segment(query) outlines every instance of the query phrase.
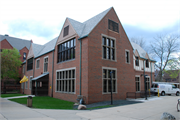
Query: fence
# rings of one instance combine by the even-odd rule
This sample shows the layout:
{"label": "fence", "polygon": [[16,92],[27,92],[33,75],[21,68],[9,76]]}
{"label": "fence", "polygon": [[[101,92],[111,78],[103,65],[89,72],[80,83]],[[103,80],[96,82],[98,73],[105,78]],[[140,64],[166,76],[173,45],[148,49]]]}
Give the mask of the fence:
{"label": "fence", "polygon": [[[134,99],[139,98],[145,98],[146,95],[145,95],[145,91],[141,91],[139,92],[127,92],[126,94],[126,98],[136,98]],[[154,96],[154,94],[148,91],[146,93],[147,93],[147,97],[152,96]]]}

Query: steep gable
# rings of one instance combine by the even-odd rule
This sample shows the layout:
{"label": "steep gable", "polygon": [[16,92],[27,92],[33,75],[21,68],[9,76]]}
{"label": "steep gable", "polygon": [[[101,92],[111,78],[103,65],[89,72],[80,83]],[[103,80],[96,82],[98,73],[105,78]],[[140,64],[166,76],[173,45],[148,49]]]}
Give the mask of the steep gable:
{"label": "steep gable", "polygon": [[[78,35],[71,23],[72,22],[72,18],[70,21],[69,18],[66,18],[65,22],[60,33],[59,37],[57,41],[57,44],[61,43],[68,39],[69,39]],[[65,37],[64,34],[64,32],[66,31],[64,31],[67,26],[68,28],[68,33]],[[75,29],[76,27],[76,25],[78,26],[77,29],[78,29],[81,27],[79,26],[77,24],[79,22],[75,22],[77,23],[74,23]]]}

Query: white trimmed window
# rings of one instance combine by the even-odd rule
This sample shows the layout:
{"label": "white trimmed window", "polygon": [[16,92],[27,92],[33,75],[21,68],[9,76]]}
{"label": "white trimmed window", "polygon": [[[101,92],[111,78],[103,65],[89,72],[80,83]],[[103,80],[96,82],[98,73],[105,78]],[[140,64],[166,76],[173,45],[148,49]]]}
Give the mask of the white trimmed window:
{"label": "white trimmed window", "polygon": [[36,69],[38,69],[40,65],[40,58],[36,60]]}
{"label": "white trimmed window", "polygon": [[75,68],[72,68],[68,69],[58,70],[56,73],[56,91],[59,92],[71,93],[75,93],[75,85],[76,77]]}
{"label": "white trimmed window", "polygon": [[148,77],[144,78],[146,79],[146,87],[145,85],[147,91],[148,90],[150,89],[150,78]]}
{"label": "white trimmed window", "polygon": [[33,88],[32,87],[32,80],[33,76],[30,76],[29,83],[29,89]]}
{"label": "white trimmed window", "polygon": [[103,77],[102,75],[103,81],[103,85],[102,83],[103,89],[103,93],[110,93],[111,91],[111,78],[110,74],[112,71],[112,92],[114,93],[118,90],[116,88],[117,84],[116,86],[117,82],[117,78],[116,73],[117,70],[113,68],[105,68],[103,67],[102,71],[103,69]]}
{"label": "white trimmed window", "polygon": [[48,72],[48,57],[45,57],[44,60],[44,72]]}
{"label": "white trimmed window", "polygon": [[130,54],[129,50],[125,50],[125,57],[126,63],[130,63]]}
{"label": "white trimmed window", "polygon": [[103,53],[102,51],[103,55],[103,59],[111,60],[115,60],[116,59],[115,56],[115,39],[114,39],[110,37],[102,36],[102,47]]}
{"label": "white trimmed window", "polygon": [[135,80],[136,88],[136,92],[140,92],[140,77],[137,77],[136,75]]}

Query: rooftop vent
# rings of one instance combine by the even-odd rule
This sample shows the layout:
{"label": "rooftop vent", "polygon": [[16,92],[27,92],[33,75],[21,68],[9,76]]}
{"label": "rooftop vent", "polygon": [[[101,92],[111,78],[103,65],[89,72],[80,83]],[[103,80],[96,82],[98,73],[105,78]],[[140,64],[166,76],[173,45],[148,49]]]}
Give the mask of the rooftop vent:
{"label": "rooftop vent", "polygon": [[10,36],[7,34],[5,34],[5,36]]}

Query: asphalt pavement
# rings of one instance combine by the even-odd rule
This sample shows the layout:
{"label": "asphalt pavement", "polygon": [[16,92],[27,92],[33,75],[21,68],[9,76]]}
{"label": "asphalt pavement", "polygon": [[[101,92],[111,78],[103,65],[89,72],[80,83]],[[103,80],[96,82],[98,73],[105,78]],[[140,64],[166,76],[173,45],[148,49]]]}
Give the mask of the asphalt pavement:
{"label": "asphalt pavement", "polygon": [[176,120],[180,120],[180,112],[177,112],[176,105],[177,107],[177,101],[180,97],[174,96],[165,96],[161,97],[152,97],[147,99],[149,100],[139,99],[130,99],[127,101],[132,101],[141,102],[137,104],[130,104],[108,108],[92,110],[64,110],[44,109],[38,109],[30,108],[15,102],[13,102],[3,98],[0,98],[0,120],[52,120],[160,120],[161,117],[164,112],[167,112],[171,114],[176,117]]}

